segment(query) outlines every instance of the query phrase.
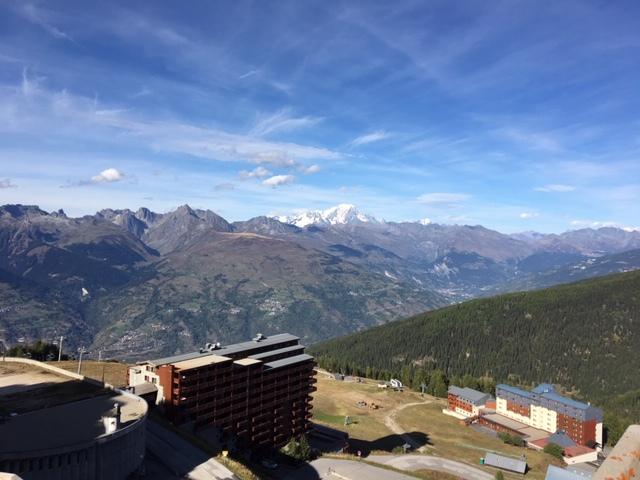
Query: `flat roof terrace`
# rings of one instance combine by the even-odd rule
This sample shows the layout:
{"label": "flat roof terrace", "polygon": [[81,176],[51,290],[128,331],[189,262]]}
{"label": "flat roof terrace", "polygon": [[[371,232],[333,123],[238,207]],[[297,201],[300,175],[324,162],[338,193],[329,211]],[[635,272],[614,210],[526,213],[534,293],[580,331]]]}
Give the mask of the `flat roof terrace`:
{"label": "flat roof terrace", "polygon": [[28,364],[13,362],[0,362],[0,416],[7,416],[15,413],[22,414],[30,411],[100,395],[105,393],[105,389],[90,383],[81,381]]}
{"label": "flat roof terrace", "polygon": [[203,367],[209,365],[232,361],[232,359],[228,357],[212,354],[214,355],[208,355],[203,357],[199,357],[174,363],[173,366],[178,370],[186,370]]}
{"label": "flat roof terrace", "polygon": [[97,438],[105,435],[105,429],[101,419],[105,416],[112,416],[115,402],[121,404],[121,429],[144,416],[147,410],[147,404],[143,400],[113,392],[109,392],[95,397],[71,402],[49,408],[43,408],[13,417],[0,424],[0,437],[9,441],[2,443],[1,453],[51,450],[91,442]]}
{"label": "flat roof terrace", "polygon": [[248,353],[252,351],[263,347],[272,346],[293,341],[298,342],[299,338],[293,335],[284,333],[269,336],[257,341],[253,340],[229,345],[224,345],[220,348],[212,351],[208,351],[200,352],[198,351],[151,360],[137,363],[142,364],[151,364],[157,366],[171,363],[175,363],[196,358],[209,356],[214,354],[228,356],[243,353]]}
{"label": "flat roof terrace", "polygon": [[518,432],[524,436],[527,441],[531,442],[549,437],[551,433],[538,429],[496,413],[484,415],[481,417],[495,424],[500,425],[514,431]]}

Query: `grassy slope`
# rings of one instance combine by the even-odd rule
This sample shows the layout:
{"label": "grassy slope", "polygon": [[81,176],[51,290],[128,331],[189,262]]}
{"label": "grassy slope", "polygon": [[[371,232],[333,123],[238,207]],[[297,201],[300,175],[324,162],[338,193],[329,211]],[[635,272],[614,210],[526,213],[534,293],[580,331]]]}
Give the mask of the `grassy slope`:
{"label": "grassy slope", "polygon": [[[510,456],[518,457],[524,453],[532,470],[527,474],[527,478],[536,480],[544,478],[548,464],[556,462],[552,457],[541,452],[510,446],[491,436],[476,431],[472,428],[463,426],[455,419],[443,414],[444,401],[428,396],[422,397],[418,394],[406,390],[402,393],[377,389],[374,381],[370,380],[366,383],[344,382],[328,379],[324,373],[318,373],[318,389],[314,395],[313,421],[349,433],[352,450],[388,452],[404,443],[402,438],[392,433],[385,424],[384,419],[392,410],[406,404],[426,401],[431,403],[406,407],[395,416],[396,422],[419,443],[428,441],[426,454],[434,455],[460,461],[482,468],[477,464],[486,451],[493,451]],[[357,401],[374,402],[382,407],[377,410],[372,410],[356,406]],[[344,425],[344,415],[348,415],[355,422],[347,426]],[[433,478],[433,473],[425,472],[421,478]]]}

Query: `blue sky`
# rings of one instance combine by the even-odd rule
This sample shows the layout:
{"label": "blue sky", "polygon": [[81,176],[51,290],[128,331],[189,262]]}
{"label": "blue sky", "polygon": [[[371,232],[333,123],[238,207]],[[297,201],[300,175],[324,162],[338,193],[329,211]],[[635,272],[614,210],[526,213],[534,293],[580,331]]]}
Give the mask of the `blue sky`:
{"label": "blue sky", "polygon": [[184,203],[214,210],[231,220],[351,203],[379,218],[399,221],[426,218],[443,223],[480,224],[503,231],[561,231],[588,226],[640,227],[640,5],[636,2],[547,2],[525,1],[485,2],[262,1],[124,2],[48,2],[0,1],[0,203],[29,203],[79,216],[103,208],[148,207],[163,212]]}

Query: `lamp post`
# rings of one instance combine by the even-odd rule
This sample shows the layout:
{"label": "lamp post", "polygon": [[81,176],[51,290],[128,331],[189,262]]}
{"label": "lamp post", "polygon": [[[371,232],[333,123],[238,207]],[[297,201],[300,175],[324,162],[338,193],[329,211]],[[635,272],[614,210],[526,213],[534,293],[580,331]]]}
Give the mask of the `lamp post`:
{"label": "lamp post", "polygon": [[62,352],[62,347],[64,338],[65,337],[61,335],[60,338],[58,346],[59,346],[58,362],[62,361],[61,360]]}
{"label": "lamp post", "polygon": [[84,346],[80,346],[82,347],[78,348],[79,357],[79,361],[77,374],[80,375],[81,373],[82,361],[82,357],[84,353],[88,353]]}

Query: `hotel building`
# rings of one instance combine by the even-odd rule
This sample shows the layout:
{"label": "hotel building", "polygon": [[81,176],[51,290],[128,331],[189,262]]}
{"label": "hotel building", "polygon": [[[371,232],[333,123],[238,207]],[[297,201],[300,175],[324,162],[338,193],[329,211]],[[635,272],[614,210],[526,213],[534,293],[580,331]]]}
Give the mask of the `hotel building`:
{"label": "hotel building", "polygon": [[306,432],[311,414],[311,394],[315,389],[315,363],[312,356],[304,353],[305,346],[299,344],[299,338],[288,334],[282,334],[266,337],[259,334],[252,341],[223,346],[219,344],[208,344],[197,352],[157,359],[140,363],[129,371],[130,385],[135,386],[146,382],[156,385],[158,389],[156,402],[162,405],[167,416],[174,424],[192,423],[196,429],[214,427],[219,430],[222,443],[263,447],[278,447],[284,445],[290,438]]}
{"label": "hotel building", "polygon": [[492,399],[491,395],[466,387],[463,388],[455,386],[450,386],[448,390],[448,408],[449,412],[444,412],[447,413],[452,412],[466,418],[475,417],[479,415],[482,408]]}
{"label": "hotel building", "polygon": [[603,443],[603,411],[588,404],[564,397],[557,393],[552,385],[542,384],[530,391],[502,384],[496,386],[496,413],[537,429],[552,433],[563,432],[578,445],[594,448],[600,448]]}

